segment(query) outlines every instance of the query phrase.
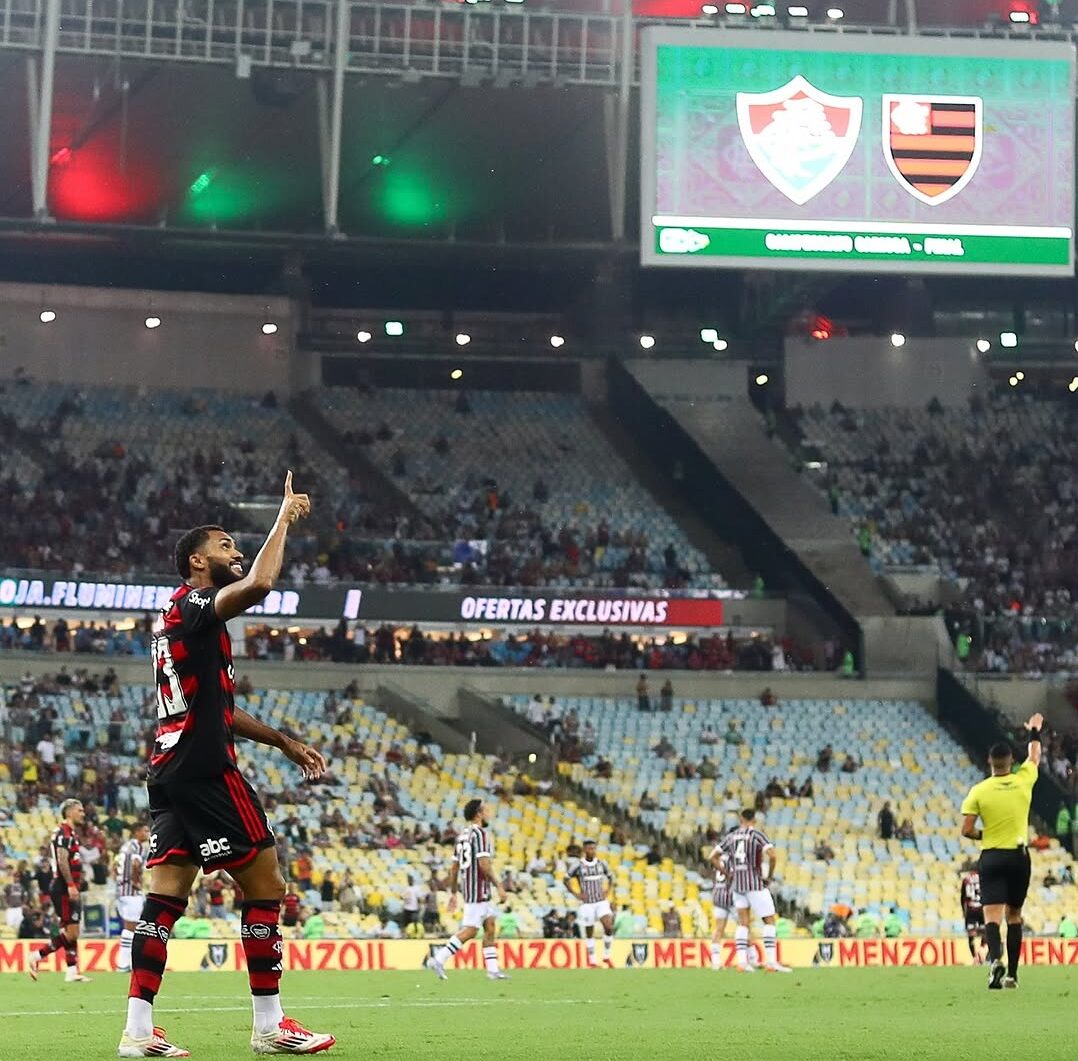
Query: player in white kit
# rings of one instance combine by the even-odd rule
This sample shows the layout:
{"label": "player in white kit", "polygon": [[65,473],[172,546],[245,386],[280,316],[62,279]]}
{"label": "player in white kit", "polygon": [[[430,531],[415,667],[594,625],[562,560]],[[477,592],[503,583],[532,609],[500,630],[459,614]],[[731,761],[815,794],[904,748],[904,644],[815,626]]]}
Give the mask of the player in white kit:
{"label": "player in white kit", "polygon": [[748,960],[750,919],[753,914],[763,921],[763,935],[765,954],[765,970],[769,972],[791,972],[789,968],[778,962],[775,925],[776,910],[769,886],[777,862],[774,846],[763,832],[755,827],[755,811],[749,807],[741,812],[739,826],[722,839],[719,845],[723,870],[731,883],[732,895],[739,922],[735,932],[739,969],[744,972],[755,971]]}
{"label": "player in white kit", "polygon": [[450,869],[448,912],[453,913],[456,908],[458,883],[463,894],[463,914],[460,928],[430,959],[429,966],[441,980],[447,979],[444,964],[482,929],[484,962],[488,977],[493,980],[508,979],[499,967],[495,942],[497,907],[490,901],[492,887],[496,889],[501,902],[506,902],[506,891],[496,879],[492,864],[492,845],[488,831],[489,817],[486,805],[479,799],[472,799],[464,807],[464,817],[468,824],[456,841],[453,862]]}
{"label": "player in white kit", "polygon": [[143,886],[143,874],[150,830],[146,822],[138,822],[132,827],[130,837],[120,848],[116,861],[116,912],[122,923],[121,944],[116,966],[118,971],[131,972],[131,951],[135,930],[141,915],[144,901]]}
{"label": "player in white kit", "polygon": [[[605,861],[596,858],[596,841],[588,840],[583,843],[583,857],[571,865],[564,880],[564,885],[570,893],[581,900],[576,924],[586,932],[587,963],[589,967],[596,967],[593,929],[596,923],[600,923],[604,931],[604,953],[603,964],[609,968],[614,968],[612,958],[614,922],[611,900],[613,884],[613,874]],[[572,888],[575,881],[578,889]]]}

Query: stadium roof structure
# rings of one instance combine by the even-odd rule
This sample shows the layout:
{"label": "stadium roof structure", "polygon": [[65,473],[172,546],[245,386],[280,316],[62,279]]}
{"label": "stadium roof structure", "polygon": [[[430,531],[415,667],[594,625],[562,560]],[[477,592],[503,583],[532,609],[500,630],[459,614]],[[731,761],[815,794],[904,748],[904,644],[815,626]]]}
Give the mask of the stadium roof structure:
{"label": "stadium roof structure", "polygon": [[[43,231],[33,222],[56,222],[48,230],[67,237],[89,225],[121,225],[216,237],[231,231],[255,239],[336,238],[454,244],[623,247],[636,239],[635,126],[629,112],[638,74],[635,41],[649,18],[509,5],[376,3],[369,0],[186,0],[168,5],[117,0],[63,0],[17,0],[0,0],[0,82],[12,126],[0,163],[0,223],[7,229]],[[805,24],[805,33],[895,33],[947,6],[960,21],[999,8],[999,0],[963,0],[955,6],[864,0],[856,15],[870,22],[904,17],[903,26],[820,23]],[[638,10],[682,14],[695,5],[637,0]],[[52,110],[48,141],[31,133],[43,108]],[[40,76],[50,64],[51,11],[55,11],[55,78]],[[722,18],[690,20],[703,34],[717,21],[729,28],[740,23]],[[942,30],[924,25],[924,32],[978,34],[985,29]]]}

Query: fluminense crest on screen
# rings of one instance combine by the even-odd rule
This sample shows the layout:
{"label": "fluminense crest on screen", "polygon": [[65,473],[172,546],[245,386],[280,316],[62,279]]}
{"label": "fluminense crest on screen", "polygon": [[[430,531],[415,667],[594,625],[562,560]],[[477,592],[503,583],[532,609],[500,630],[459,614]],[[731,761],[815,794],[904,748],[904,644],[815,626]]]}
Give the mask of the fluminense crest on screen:
{"label": "fluminense crest on screen", "polygon": [[782,87],[766,93],[737,92],[736,103],[738,124],[746,149],[763,176],[780,192],[797,205],[803,205],[829,185],[849,161],[860,132],[863,104],[861,97],[837,97],[821,91],[798,75]]}
{"label": "fluminense crest on screen", "polygon": [[896,180],[911,196],[928,205],[939,205],[957,196],[975,175],[981,159],[983,140],[982,101],[980,97],[884,94],[883,99],[883,153],[888,166]]}

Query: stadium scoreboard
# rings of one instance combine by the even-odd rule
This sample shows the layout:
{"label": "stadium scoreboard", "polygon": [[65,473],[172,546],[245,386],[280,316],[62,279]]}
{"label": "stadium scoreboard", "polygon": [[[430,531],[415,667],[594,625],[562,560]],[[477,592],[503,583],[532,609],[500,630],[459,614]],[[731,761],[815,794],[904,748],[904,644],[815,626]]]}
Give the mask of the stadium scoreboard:
{"label": "stadium scoreboard", "polygon": [[641,258],[644,265],[822,270],[1059,276],[1073,273],[1075,90],[1075,49],[1069,43],[720,30],[652,27],[643,33],[641,108]]}

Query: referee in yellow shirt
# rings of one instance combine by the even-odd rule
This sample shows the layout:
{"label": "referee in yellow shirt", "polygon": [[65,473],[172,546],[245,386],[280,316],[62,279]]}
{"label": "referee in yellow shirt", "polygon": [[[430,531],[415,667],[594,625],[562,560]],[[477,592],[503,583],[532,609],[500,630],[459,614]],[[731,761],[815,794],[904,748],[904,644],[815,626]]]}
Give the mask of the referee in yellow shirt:
{"label": "referee in yellow shirt", "polygon": [[[988,751],[991,776],[972,787],[960,808],[963,815],[962,836],[981,841],[980,879],[990,971],[988,986],[990,990],[1017,989],[1017,975],[1022,937],[1022,909],[1030,885],[1031,865],[1027,847],[1030,805],[1041,756],[1040,730],[1043,723],[1043,716],[1037,712],[1025,723],[1029,733],[1028,757],[1013,773],[1013,751],[1009,743],[997,743]],[[1007,925],[1007,967],[1003,965],[1001,927],[1005,916]],[[982,824],[981,830],[975,827],[978,817]]]}

